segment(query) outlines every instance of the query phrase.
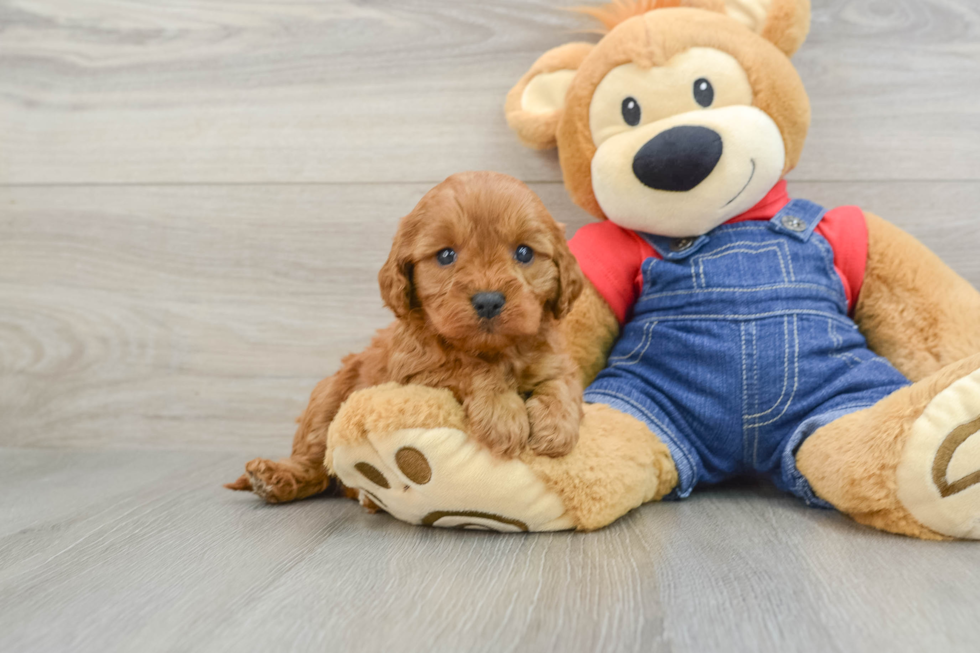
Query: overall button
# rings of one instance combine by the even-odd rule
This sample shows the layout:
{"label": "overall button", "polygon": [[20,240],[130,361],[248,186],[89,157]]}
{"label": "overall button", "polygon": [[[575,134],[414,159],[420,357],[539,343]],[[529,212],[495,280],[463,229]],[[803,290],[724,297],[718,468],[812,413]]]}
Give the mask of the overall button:
{"label": "overall button", "polygon": [[691,248],[696,239],[692,237],[681,238],[675,239],[671,242],[670,247],[671,251],[676,252],[682,252]]}
{"label": "overall button", "polygon": [[796,232],[802,232],[808,227],[805,221],[798,217],[790,215],[786,215],[781,220],[782,225],[789,230]]}

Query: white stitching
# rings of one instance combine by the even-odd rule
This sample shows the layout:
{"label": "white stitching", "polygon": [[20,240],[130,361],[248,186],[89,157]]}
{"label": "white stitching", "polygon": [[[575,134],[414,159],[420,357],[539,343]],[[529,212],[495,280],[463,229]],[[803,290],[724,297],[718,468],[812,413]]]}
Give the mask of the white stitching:
{"label": "white stitching", "polygon": [[[635,348],[628,354],[624,356],[609,357],[608,361],[614,364],[610,367],[622,367],[636,364],[640,361],[652,342],[652,335],[653,331],[657,325],[656,321],[652,322],[643,323],[643,336]],[[630,361],[635,355],[636,359],[629,362],[624,362],[620,363],[620,361]]]}
{"label": "white stitching", "polygon": [[[756,349],[756,323],[752,322],[740,325],[742,345],[743,390],[742,411],[742,423],[743,459],[747,457],[749,432],[751,429],[746,416],[749,410],[750,395],[755,396],[754,389],[757,385],[758,366],[754,356]],[[748,382],[745,337],[745,332],[747,328],[752,328],[753,352],[753,386],[750,387]]]}
{"label": "white stitching", "polygon": [[645,294],[640,297],[641,300],[675,296],[689,295],[711,293],[740,292],[755,292],[765,290],[774,290],[786,288],[793,288],[817,290],[823,291],[834,298],[835,300],[839,298],[839,293],[830,288],[816,284],[790,284],[775,284],[762,286],[744,287],[735,287],[703,288],[695,290],[684,290]]}
{"label": "white stitching", "polygon": [[789,384],[789,347],[788,318],[784,318],[784,384],[782,388],[780,396],[770,409],[756,414],[747,415],[745,419],[750,419],[762,417],[776,410],[782,402]]}
{"label": "white stitching", "polygon": [[744,441],[745,416],[748,410],[747,404],[748,398],[747,392],[748,388],[746,354],[745,335],[746,324],[740,324],[741,353],[742,369],[742,403],[743,407],[742,412],[743,420],[743,443]]}
{"label": "white stitching", "polygon": [[706,319],[712,319],[742,321],[753,320],[769,317],[784,316],[814,315],[837,320],[848,324],[852,324],[849,319],[841,315],[816,310],[804,309],[790,309],[756,314],[701,314],[679,315],[652,315],[644,321],[676,321]]}
{"label": "white stitching", "polygon": [[[830,356],[840,360],[852,370],[855,364],[849,361],[853,361],[860,365],[863,362],[861,358],[849,352],[841,352],[839,353],[831,353]],[[843,339],[836,331],[836,326],[834,321],[827,319],[828,329],[828,334],[832,339],[835,352],[843,346]]]}
{"label": "white stitching", "polygon": [[751,323],[752,347],[752,372],[753,376],[752,387],[752,409],[758,410],[759,406],[759,391],[761,386],[760,379],[760,369],[758,357],[758,337],[759,327],[758,323]]}
{"label": "white stitching", "polygon": [[[700,272],[701,282],[703,286],[707,285],[705,276],[704,261],[720,258],[735,253],[760,254],[764,252],[773,251],[777,254],[784,282],[795,281],[795,276],[791,264],[784,260],[783,256],[791,257],[786,243],[779,241],[767,241],[756,243],[749,241],[737,241],[722,247],[710,254],[705,253],[691,258],[692,269],[696,263]],[[787,278],[787,264],[789,268],[789,278]]]}
{"label": "white stitching", "polygon": [[768,227],[768,221],[763,221],[754,221],[750,224],[744,224],[722,225],[715,229],[720,230],[724,230],[725,232],[754,230],[767,232],[771,231]]}
{"label": "white stitching", "polygon": [[790,397],[781,413],[771,420],[754,425],[758,428],[765,425],[771,424],[779,420],[788,410],[792,403],[799,386],[799,348],[798,321],[796,316],[793,317],[794,325],[794,338],[795,348],[794,371],[794,386]]}
{"label": "white stitching", "polygon": [[[832,247],[826,239],[819,234],[815,233],[816,238],[812,240],[817,246],[821,253],[825,271],[830,279],[840,278],[833,266],[834,258],[834,252]],[[841,291],[844,289],[841,286]]]}

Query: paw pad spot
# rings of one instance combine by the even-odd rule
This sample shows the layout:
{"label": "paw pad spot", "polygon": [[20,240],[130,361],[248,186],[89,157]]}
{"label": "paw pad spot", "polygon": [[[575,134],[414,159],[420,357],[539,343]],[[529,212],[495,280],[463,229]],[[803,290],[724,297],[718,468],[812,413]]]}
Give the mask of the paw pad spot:
{"label": "paw pad spot", "polygon": [[933,480],[942,497],[948,497],[963,491],[980,482],[980,471],[976,471],[963,478],[952,482],[948,481],[948,471],[954,455],[959,447],[965,443],[971,436],[977,434],[980,429],[980,418],[954,429],[943,441],[940,446],[933,465]]}
{"label": "paw pad spot", "polygon": [[365,462],[357,462],[354,466],[357,471],[371,482],[380,487],[386,489],[390,489],[390,484],[382,472],[372,465]]}
{"label": "paw pad spot", "polygon": [[363,496],[357,497],[360,503],[371,512],[375,512],[379,509],[387,509],[386,504],[374,494],[366,490],[361,489],[360,492]]}
{"label": "paw pad spot", "polygon": [[410,480],[414,483],[422,486],[431,480],[432,473],[431,468],[424,454],[414,447],[403,447],[395,453],[395,461],[400,471]]}
{"label": "paw pad spot", "polygon": [[502,532],[528,532],[529,528],[525,522],[482,511],[464,510],[460,511],[435,511],[428,514],[421,520],[421,524],[427,526],[436,526],[460,529],[487,530]]}

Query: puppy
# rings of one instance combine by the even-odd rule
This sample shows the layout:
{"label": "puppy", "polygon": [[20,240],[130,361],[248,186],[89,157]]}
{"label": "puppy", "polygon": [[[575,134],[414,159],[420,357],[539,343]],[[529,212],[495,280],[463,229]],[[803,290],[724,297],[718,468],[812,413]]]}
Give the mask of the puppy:
{"label": "puppy", "polygon": [[470,435],[499,456],[516,456],[526,445],[539,454],[557,457],[570,453],[578,438],[582,391],[577,368],[566,352],[556,323],[567,313],[583,287],[583,277],[566,243],[562,227],[550,215],[539,198],[524,184],[509,176],[485,171],[453,175],[430,191],[400,223],[389,257],[378,275],[383,299],[398,320],[379,332],[365,351],[345,357],[338,372],[316,386],[296,433],[291,457],[277,462],[257,458],[246,465],[246,474],[226,488],[254,491],[273,504],[322,493],[330,484],[323,465],[328,427],[344,400],[356,390],[392,381],[451,389],[466,411]]}

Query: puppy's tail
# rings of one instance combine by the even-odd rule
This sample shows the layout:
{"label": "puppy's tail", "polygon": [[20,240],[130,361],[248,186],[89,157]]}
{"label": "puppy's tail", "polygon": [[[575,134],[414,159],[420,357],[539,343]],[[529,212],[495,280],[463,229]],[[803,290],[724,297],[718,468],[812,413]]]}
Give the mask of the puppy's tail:
{"label": "puppy's tail", "polygon": [[247,474],[243,474],[239,479],[232,483],[223,484],[225,488],[236,491],[252,491],[253,489],[249,478]]}

